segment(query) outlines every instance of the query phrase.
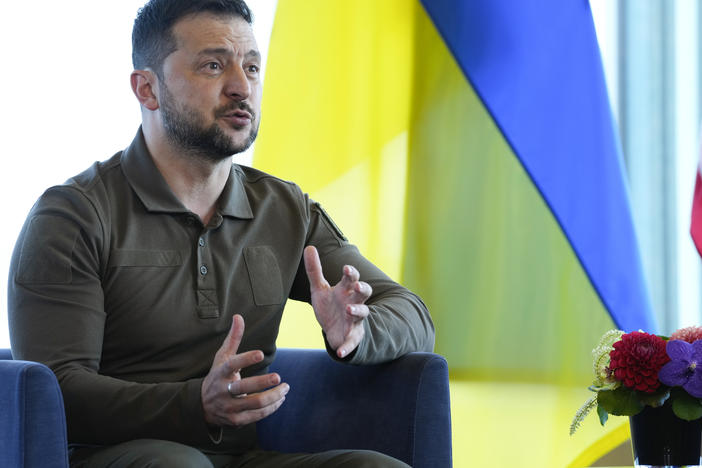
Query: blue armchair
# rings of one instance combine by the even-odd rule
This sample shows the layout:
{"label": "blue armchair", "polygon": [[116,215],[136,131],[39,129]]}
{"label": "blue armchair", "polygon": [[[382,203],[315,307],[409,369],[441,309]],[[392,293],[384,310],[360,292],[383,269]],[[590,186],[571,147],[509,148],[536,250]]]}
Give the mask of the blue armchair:
{"label": "blue armchair", "polygon": [[[316,451],[348,448],[377,450],[402,460],[416,468],[446,468],[452,466],[448,371],[446,361],[439,355],[428,353],[413,353],[390,363],[372,366],[349,366],[332,361],[324,350],[279,349],[271,370],[280,374],[291,387],[285,403],[275,414],[256,424],[261,448],[285,452]],[[13,361],[9,350],[0,349],[0,467],[68,467],[65,418],[61,393],[53,373],[41,364],[23,361]]]}
{"label": "blue armchair", "polygon": [[42,364],[24,361],[12,361],[10,350],[0,348],[0,466],[11,468],[68,467],[68,455],[65,418],[62,395],[55,376],[51,370]]}

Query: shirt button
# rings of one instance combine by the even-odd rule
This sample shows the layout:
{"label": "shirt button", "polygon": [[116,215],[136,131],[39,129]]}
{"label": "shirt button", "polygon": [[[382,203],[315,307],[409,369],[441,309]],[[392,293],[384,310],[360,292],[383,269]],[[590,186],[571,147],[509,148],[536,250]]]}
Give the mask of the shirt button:
{"label": "shirt button", "polygon": [[205,245],[205,241],[201,236],[198,241],[198,245],[201,247],[204,247]]}
{"label": "shirt button", "polygon": [[208,272],[207,266],[203,265],[200,268],[200,272],[203,276],[207,274]]}

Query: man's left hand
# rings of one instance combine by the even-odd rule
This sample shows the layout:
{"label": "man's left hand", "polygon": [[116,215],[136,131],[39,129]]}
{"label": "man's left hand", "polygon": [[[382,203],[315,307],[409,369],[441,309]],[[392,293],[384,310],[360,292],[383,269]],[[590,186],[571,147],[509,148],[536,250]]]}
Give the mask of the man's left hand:
{"label": "man's left hand", "polygon": [[372,293],[372,288],[367,283],[360,281],[360,274],[355,267],[349,265],[343,266],[343,277],[334,287],[330,286],[323,274],[322,268],[318,253],[315,247],[309,246],[304,249],[304,262],[311,289],[311,300],[315,315],[326,335],[327,342],[336,352],[339,358],[344,358],[358,346],[365,334],[363,320],[369,315],[369,309],[365,302]]}

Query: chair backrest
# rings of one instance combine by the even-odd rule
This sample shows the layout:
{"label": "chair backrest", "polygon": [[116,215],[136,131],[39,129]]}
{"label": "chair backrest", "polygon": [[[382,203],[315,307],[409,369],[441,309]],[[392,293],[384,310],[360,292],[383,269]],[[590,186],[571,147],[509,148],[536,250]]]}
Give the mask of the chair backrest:
{"label": "chair backrest", "polygon": [[279,349],[271,367],[291,388],[282,407],[272,415],[256,424],[260,445],[265,449],[289,452],[305,452],[347,448],[376,450],[402,460],[416,468],[449,468],[452,463],[448,368],[445,358],[431,353],[412,353],[389,363],[369,366],[351,366],[333,361],[324,350]]}
{"label": "chair backrest", "polygon": [[65,416],[62,395],[55,375],[49,368],[39,363],[23,361],[13,361],[10,350],[0,349],[0,432],[0,466],[7,467],[40,468],[47,467],[68,468],[68,453]]}

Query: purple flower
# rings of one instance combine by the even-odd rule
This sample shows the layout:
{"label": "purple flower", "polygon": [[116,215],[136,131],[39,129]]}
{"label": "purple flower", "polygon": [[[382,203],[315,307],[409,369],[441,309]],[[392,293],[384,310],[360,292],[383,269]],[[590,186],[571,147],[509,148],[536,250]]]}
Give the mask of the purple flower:
{"label": "purple flower", "polygon": [[671,360],[660,369],[659,374],[659,380],[664,384],[672,387],[677,386],[681,386],[692,396],[698,398],[702,398],[702,340],[698,340],[691,344],[680,340],[669,340],[666,346],[666,351]]}

